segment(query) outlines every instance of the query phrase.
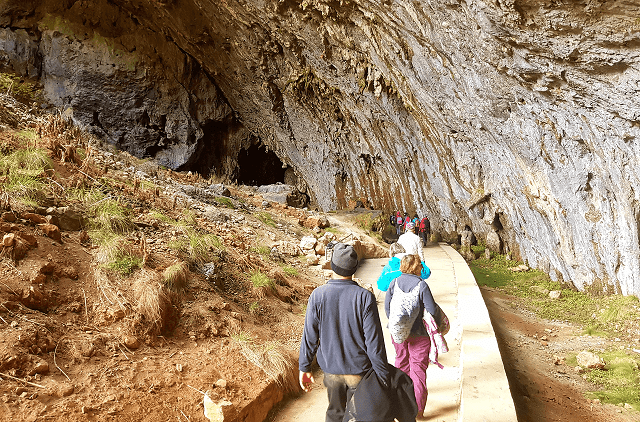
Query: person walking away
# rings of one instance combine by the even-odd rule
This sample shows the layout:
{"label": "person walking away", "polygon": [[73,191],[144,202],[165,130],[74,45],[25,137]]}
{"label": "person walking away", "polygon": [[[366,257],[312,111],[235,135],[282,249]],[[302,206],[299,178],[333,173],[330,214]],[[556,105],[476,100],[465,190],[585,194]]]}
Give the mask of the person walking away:
{"label": "person walking away", "polygon": [[413,223],[409,222],[405,228],[405,233],[400,236],[397,241],[405,250],[406,254],[417,254],[422,262],[424,262],[424,257],[422,249],[422,241],[413,231],[414,228]]}
{"label": "person walking away", "polygon": [[414,225],[414,232],[417,236],[418,234],[418,228],[420,221],[420,220],[417,214],[415,214],[413,220],[412,218],[412,222]]}
{"label": "person walking away", "polygon": [[372,368],[384,387],[389,385],[389,373],[383,335],[375,298],[372,292],[361,287],[351,279],[358,266],[358,256],[352,246],[339,243],[334,246],[331,262],[331,267],[334,273],[333,278],[324,285],[315,289],[309,298],[300,348],[299,363],[299,381],[303,391],[309,391],[314,380],[311,370],[312,362],[315,356],[320,367],[324,372],[324,384],[327,388],[328,406],[326,413],[326,422],[342,422],[347,404],[363,376]]}
{"label": "person walking away", "polygon": [[[391,243],[389,250],[389,256],[390,258],[388,262],[384,267],[376,283],[378,290],[386,292],[392,280],[393,280],[401,275],[400,266],[402,257],[406,255],[404,247],[397,243]],[[431,276],[431,270],[423,261],[422,263],[421,278],[425,280]]]}
{"label": "person walking away", "polygon": [[402,230],[404,219],[401,214],[399,210],[396,215],[396,232],[399,237],[402,233]]}
{"label": "person walking away", "polygon": [[401,343],[396,343],[392,335],[392,340],[396,353],[395,366],[409,375],[413,382],[415,396],[418,407],[418,418],[423,417],[428,395],[426,380],[426,371],[429,364],[429,355],[431,340],[423,322],[424,310],[432,315],[436,315],[436,305],[431,292],[426,282],[420,278],[422,268],[420,258],[414,254],[406,255],[402,258],[400,269],[402,273],[399,277],[393,280],[388,288],[385,300],[385,311],[390,323],[394,320],[394,316],[390,315],[391,305],[394,295],[401,295],[411,293],[417,294],[417,300],[413,303],[418,309],[413,310],[417,316],[411,327],[408,337]]}
{"label": "person walking away", "polygon": [[427,216],[424,216],[421,220],[419,225],[419,229],[420,235],[422,239],[423,245],[423,247],[425,247],[429,240],[430,232],[430,224],[429,220]]}
{"label": "person walking away", "polygon": [[406,211],[404,215],[403,226],[403,231],[406,231],[406,226],[411,222],[411,218]]}

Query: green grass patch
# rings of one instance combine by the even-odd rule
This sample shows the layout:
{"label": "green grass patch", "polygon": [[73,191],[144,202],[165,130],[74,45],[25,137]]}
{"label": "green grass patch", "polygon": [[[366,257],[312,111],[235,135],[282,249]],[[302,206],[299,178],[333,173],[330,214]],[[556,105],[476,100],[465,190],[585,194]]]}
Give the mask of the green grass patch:
{"label": "green grass patch", "polygon": [[203,233],[192,228],[186,228],[185,233],[186,237],[182,237],[171,241],[168,243],[168,247],[183,253],[191,260],[199,264],[210,262],[215,258],[212,253],[215,250],[224,250],[224,246],[218,237],[209,233]]}
{"label": "green grass patch", "polygon": [[[627,329],[635,329],[640,318],[639,302],[637,297],[616,295],[595,297],[588,294],[563,287],[560,283],[550,280],[546,274],[536,270],[530,270],[523,272],[512,272],[508,268],[518,266],[520,262],[508,261],[503,256],[495,254],[490,260],[480,259],[471,262],[470,267],[479,285],[493,287],[516,297],[517,304],[534,312],[540,317],[552,320],[568,321],[583,327],[584,333],[590,335],[609,336]],[[639,359],[637,355],[632,355],[620,350],[607,352],[601,355],[606,363],[605,370],[592,370],[586,373],[587,379],[599,386],[600,390],[589,394],[603,402],[615,404],[628,403],[640,411],[640,378],[638,372]],[[556,289],[562,293],[559,299],[550,299],[548,292]],[[567,357],[567,364],[577,366],[575,355]]]}
{"label": "green grass patch", "polygon": [[[46,171],[53,169],[52,162],[45,150],[37,148],[29,148],[28,146],[24,148],[0,154],[0,176],[5,176],[3,184],[3,189],[15,200],[27,206],[34,206],[38,205],[42,198],[46,196],[44,192],[48,187],[45,181]],[[23,131],[25,139],[28,139],[31,133]]]}
{"label": "green grass patch", "polygon": [[254,287],[258,288],[265,287],[275,289],[275,284],[274,280],[269,277],[265,274],[257,270],[250,273],[250,280]]}
{"label": "green grass patch", "polygon": [[299,272],[298,269],[294,268],[295,267],[285,265],[285,266],[282,267],[284,273],[290,276],[299,276]]}
{"label": "green grass patch", "polygon": [[139,268],[141,263],[143,259],[130,255],[123,251],[119,251],[119,253],[115,255],[113,261],[105,265],[106,268],[115,271],[124,276],[132,274],[135,269]]}
{"label": "green grass patch", "polygon": [[230,209],[234,209],[236,208],[232,201],[229,198],[225,197],[217,197],[213,200],[221,206],[223,206]]}
{"label": "green grass patch", "polygon": [[276,228],[276,224],[273,219],[272,215],[266,212],[260,212],[256,214],[257,218],[266,225]]}
{"label": "green grass patch", "polygon": [[20,76],[6,73],[0,73],[0,91],[13,96],[17,99],[24,102],[40,101],[43,99],[42,92],[42,88],[35,83],[28,80]]}
{"label": "green grass patch", "polygon": [[269,246],[263,245],[260,245],[250,248],[251,251],[257,253],[262,256],[269,256],[271,252],[271,248]]}
{"label": "green grass patch", "polygon": [[589,393],[591,397],[600,399],[604,403],[609,403],[617,405],[627,403],[631,405],[636,410],[640,410],[640,377],[638,369],[640,361],[636,355],[632,355],[622,350],[613,350],[600,354],[606,364],[604,369],[594,369],[586,372],[586,379],[603,388],[602,390]]}

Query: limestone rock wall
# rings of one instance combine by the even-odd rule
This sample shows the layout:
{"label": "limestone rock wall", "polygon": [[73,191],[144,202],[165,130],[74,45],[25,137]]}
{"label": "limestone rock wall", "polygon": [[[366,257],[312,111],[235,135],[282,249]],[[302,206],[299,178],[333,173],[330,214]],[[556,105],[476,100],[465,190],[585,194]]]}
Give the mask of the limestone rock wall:
{"label": "limestone rock wall", "polygon": [[[52,102],[69,109],[74,118],[134,152],[150,154],[174,167],[189,166],[195,156],[221,149],[210,165],[231,172],[234,151],[258,138],[303,180],[313,200],[324,210],[343,207],[358,199],[380,209],[400,209],[430,215],[433,229],[452,240],[467,227],[481,240],[500,238],[503,250],[581,289],[640,295],[638,167],[640,124],[639,82],[640,8],[634,1],[509,0],[500,2],[476,0],[251,0],[111,0],[19,3],[12,0],[3,2],[0,24],[26,47],[10,49],[10,41],[0,41],[7,62],[37,47],[35,56],[19,61],[24,73],[38,68]],[[119,108],[109,111],[110,99],[118,95]]]}

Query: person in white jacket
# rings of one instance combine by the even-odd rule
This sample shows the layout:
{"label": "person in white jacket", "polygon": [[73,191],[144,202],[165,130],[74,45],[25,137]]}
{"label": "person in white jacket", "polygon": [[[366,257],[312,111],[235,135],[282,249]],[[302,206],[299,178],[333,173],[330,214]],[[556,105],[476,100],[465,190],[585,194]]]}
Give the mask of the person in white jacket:
{"label": "person in white jacket", "polygon": [[415,224],[411,222],[405,225],[405,233],[401,235],[398,239],[397,243],[401,245],[405,249],[405,253],[408,255],[414,254],[419,256],[421,261],[424,262],[424,257],[422,247],[422,242],[419,236],[414,233]]}

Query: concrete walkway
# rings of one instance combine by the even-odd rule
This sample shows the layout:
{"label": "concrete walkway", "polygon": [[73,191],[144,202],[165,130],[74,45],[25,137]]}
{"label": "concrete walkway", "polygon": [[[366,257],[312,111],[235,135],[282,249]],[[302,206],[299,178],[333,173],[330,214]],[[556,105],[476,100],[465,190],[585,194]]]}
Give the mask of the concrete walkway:
{"label": "concrete walkway", "polygon": [[[424,249],[425,259],[432,272],[428,282],[434,298],[448,316],[451,324],[451,329],[445,337],[450,350],[438,358],[444,369],[431,364],[427,371],[427,382],[429,393],[425,414],[426,420],[442,422],[484,422],[506,422],[517,421],[515,410],[494,333],[485,304],[472,274],[463,258],[447,244],[433,244]],[[273,422],[289,422],[293,421],[324,422],[327,403],[326,392],[322,382],[322,374],[316,374],[316,384],[312,391],[287,402],[274,418]],[[384,310],[384,293],[375,289],[375,283],[388,259],[370,259],[362,262],[355,277],[373,286],[376,293],[381,320],[385,334],[386,348],[389,362],[394,363],[395,355],[389,334],[386,328],[387,320]]]}

